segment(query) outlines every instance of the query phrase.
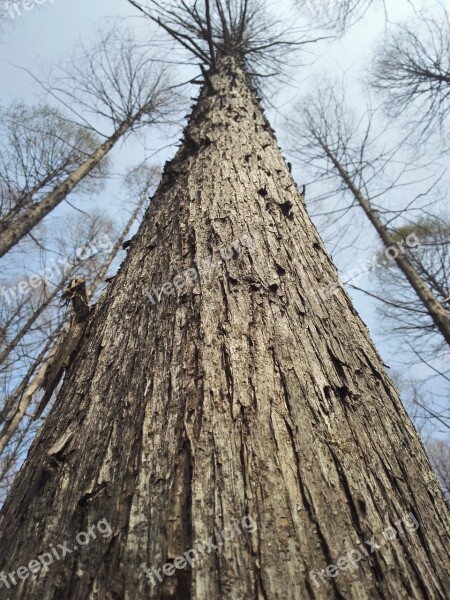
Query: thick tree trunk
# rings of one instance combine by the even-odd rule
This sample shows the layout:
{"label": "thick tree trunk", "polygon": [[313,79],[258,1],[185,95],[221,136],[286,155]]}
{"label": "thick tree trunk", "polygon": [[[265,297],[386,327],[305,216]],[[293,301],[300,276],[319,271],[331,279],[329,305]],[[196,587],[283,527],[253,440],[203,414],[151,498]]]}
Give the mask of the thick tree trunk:
{"label": "thick tree trunk", "polygon": [[[10,598],[33,600],[141,599],[250,600],[446,598],[450,584],[447,573],[449,517],[447,507],[419,439],[346,292],[341,288],[328,300],[319,293],[331,283],[338,285],[338,276],[311,221],[245,75],[232,59],[223,59],[211,79],[215,92],[204,88],[190,120],[184,143],[173,161],[167,165],[160,186],[121,271],[98,304],[53,409],[33,445],[3,510],[0,569],[7,581],[10,573],[65,541],[71,552],[42,571],[10,586]],[[351,568],[314,575],[367,541],[374,543]],[[113,534],[98,535],[80,548],[76,535],[94,528],[104,518]],[[419,527],[406,527],[392,540],[384,539],[386,528],[407,518],[411,512]],[[210,538],[193,569],[176,558]],[[167,576],[148,571],[174,561],[177,568],[165,565]],[[151,289],[166,283],[160,298]]]}

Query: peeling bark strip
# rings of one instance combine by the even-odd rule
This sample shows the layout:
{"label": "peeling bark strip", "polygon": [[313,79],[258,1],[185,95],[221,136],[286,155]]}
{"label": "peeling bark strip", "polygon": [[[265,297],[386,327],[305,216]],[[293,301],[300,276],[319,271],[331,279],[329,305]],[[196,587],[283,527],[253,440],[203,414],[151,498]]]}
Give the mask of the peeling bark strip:
{"label": "peeling bark strip", "polygon": [[[221,60],[211,78],[214,91],[203,89],[188,125],[185,143],[166,168],[159,188],[119,273],[97,305],[54,407],[36,439],[2,512],[0,571],[9,572],[55,541],[69,538],[105,517],[114,531],[107,545],[90,545],[57,564],[43,577],[30,578],[16,586],[14,599],[27,600],[168,600],[441,599],[448,598],[449,512],[418,437],[347,294],[341,287],[328,301],[317,300],[316,289],[329,282],[338,284],[338,275],[324,249],[243,70],[230,58]],[[165,296],[152,307],[144,293],[169,273],[181,273],[217,247],[248,234],[255,246],[182,292],[181,297]],[[310,582],[309,571],[323,569],[363,540],[377,539],[384,529],[411,511],[420,525],[414,536],[400,536],[361,562],[358,570],[346,570],[317,588]],[[225,542],[220,552],[211,552],[192,569],[186,568],[154,586],[143,574],[148,565],[164,565],[212,535],[214,545],[223,527],[249,513],[257,522],[257,532]]]}

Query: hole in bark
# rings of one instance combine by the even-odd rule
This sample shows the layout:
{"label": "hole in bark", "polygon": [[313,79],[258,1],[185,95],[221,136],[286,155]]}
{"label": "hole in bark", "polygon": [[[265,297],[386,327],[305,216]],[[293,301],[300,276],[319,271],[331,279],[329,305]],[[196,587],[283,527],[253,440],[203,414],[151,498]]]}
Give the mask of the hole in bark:
{"label": "hole in bark", "polygon": [[249,284],[251,285],[249,286],[251,291],[258,291],[260,289],[260,285],[255,283],[251,283],[253,284]]}
{"label": "hole in bark", "polygon": [[280,264],[275,263],[275,267],[278,275],[280,276],[284,276],[286,273],[285,269],[279,265]]}
{"label": "hole in bark", "polygon": [[233,285],[237,285],[239,281],[234,278],[230,276],[228,278],[230,283]]}
{"label": "hole in bark", "polygon": [[365,501],[361,499],[358,500],[359,508],[360,510],[363,515],[367,515],[367,506]]}
{"label": "hole in bark", "polygon": [[287,201],[282,204],[279,205],[282,212],[285,217],[292,219],[294,217],[293,216],[290,212],[293,206],[292,202],[288,201]]}
{"label": "hole in bark", "polygon": [[271,292],[275,292],[277,291],[279,287],[278,284],[274,283],[270,285],[269,286],[269,291]]}
{"label": "hole in bark", "polygon": [[336,389],[337,392],[341,401],[343,401],[350,395],[350,391],[348,387],[345,385]]}
{"label": "hole in bark", "polygon": [[324,386],[323,390],[326,398],[328,400],[330,400],[331,396],[331,387],[329,386]]}
{"label": "hole in bark", "polygon": [[313,248],[316,250],[320,250],[320,243],[318,242],[314,242],[313,244]]}
{"label": "hole in bark", "polygon": [[248,163],[250,162],[251,154],[246,154],[244,157],[245,162]]}
{"label": "hole in bark", "polygon": [[266,197],[268,194],[267,190],[265,189],[267,188],[261,188],[258,190],[258,194],[263,197]]}

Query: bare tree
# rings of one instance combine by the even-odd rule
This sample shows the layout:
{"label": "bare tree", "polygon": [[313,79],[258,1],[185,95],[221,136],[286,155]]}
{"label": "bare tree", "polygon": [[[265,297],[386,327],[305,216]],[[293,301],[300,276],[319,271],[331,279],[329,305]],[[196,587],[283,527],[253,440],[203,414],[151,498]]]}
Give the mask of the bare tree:
{"label": "bare tree", "polygon": [[[443,342],[436,325],[408,282],[395,267],[395,262],[386,260],[385,254],[381,253],[375,270],[379,288],[376,293],[382,300],[379,309],[386,327],[386,331],[394,332],[411,339],[415,339],[413,345],[418,348],[423,348],[424,344],[428,344],[430,338],[438,337],[437,348],[433,345],[433,353],[442,348]],[[392,230],[391,234],[395,243],[414,237],[415,243],[409,246],[405,245],[405,254],[417,273],[430,289],[443,307],[447,309],[450,307],[450,224],[445,216],[439,217],[430,216]]]}
{"label": "bare tree", "polygon": [[450,444],[448,439],[433,439],[428,442],[426,446],[427,453],[431,463],[437,475],[439,481],[449,502],[450,502]]}
{"label": "bare tree", "polygon": [[49,192],[35,202],[31,192],[32,200],[14,223],[8,224],[8,228],[0,232],[0,258],[25,236],[46,216],[57,206],[88,176],[98,167],[116,144],[130,133],[141,127],[164,123],[173,112],[176,98],[175,91],[169,88],[167,70],[156,64],[147,47],[134,42],[127,32],[123,33],[114,27],[103,34],[95,46],[88,48],[80,46],[66,67],[61,67],[49,91],[74,112],[77,104],[83,112],[107,118],[114,130],[106,136],[106,140],[95,148],[86,158]]}
{"label": "bare tree", "polygon": [[382,7],[387,11],[386,0],[342,0],[338,1],[328,0],[296,0],[296,4],[303,10],[305,10],[319,23],[324,27],[333,29],[343,33],[350,27],[356,23],[364,17],[370,8],[375,7]]}
{"label": "bare tree", "polygon": [[383,94],[386,100],[385,107],[391,116],[403,118],[407,115],[416,139],[425,141],[437,133],[443,141],[447,145],[449,126],[448,119],[450,112],[450,17],[445,5],[437,2],[433,12],[421,12],[413,22],[397,26],[394,33],[390,33],[380,46],[373,71],[372,85]]}
{"label": "bare tree", "polygon": [[320,37],[311,38],[308,28],[295,27],[295,21],[276,17],[268,14],[266,0],[227,0],[223,3],[218,0],[208,0],[201,4],[169,0],[163,3],[153,0],[140,3],[134,0],[127,0],[152,21],[161,27],[185,49],[189,51],[200,63],[203,78],[210,84],[205,67],[215,71],[217,57],[221,55],[226,47],[231,49],[234,54],[247,61],[249,76],[265,77],[285,71],[288,56],[292,51],[317,42],[324,38]]}
{"label": "bare tree", "polygon": [[[62,113],[49,105],[28,106],[21,104],[14,104],[1,112],[0,129],[0,232],[4,231],[24,216],[24,211],[44,197],[57,185],[66,179],[95,149],[99,144],[99,137],[84,127],[68,122]],[[101,175],[96,169],[88,179],[92,182],[92,177]]]}
{"label": "bare tree", "polygon": [[370,116],[366,127],[361,127],[361,121],[345,107],[344,103],[333,87],[323,88],[316,96],[309,96],[301,102],[296,112],[296,121],[291,124],[293,131],[291,135],[294,145],[293,152],[304,164],[308,165],[318,173],[331,174],[339,182],[336,187],[344,190],[353,200],[347,207],[351,208],[356,205],[361,209],[381,240],[386,252],[391,252],[393,261],[401,272],[424,309],[447,344],[450,344],[450,313],[442,302],[446,299],[435,294],[435,290],[411,258],[404,243],[399,247],[398,231],[402,231],[399,223],[411,214],[422,193],[411,199],[403,206],[392,211],[380,205],[380,197],[393,189],[396,179],[398,186],[401,173],[410,168],[410,164],[402,167],[394,182],[380,189],[380,181],[383,177],[383,172],[399,153],[399,146],[374,155]]}
{"label": "bare tree", "polygon": [[[304,207],[304,197],[297,188],[260,104],[250,71],[255,72],[253,47],[263,51],[262,31],[255,46],[243,44],[252,37],[253,4],[229,0],[182,2],[162,5],[161,24],[192,51],[197,61],[205,51],[204,82],[175,157],[166,164],[161,182],[117,276],[89,315],[56,401],[38,435],[4,505],[1,533],[0,577],[10,585],[10,573],[59,540],[77,541],[77,548],[37,577],[27,577],[14,588],[15,600],[120,598],[135,599],[220,599],[255,598],[297,600],[301,598],[359,600],[414,597],[444,600],[449,583],[445,562],[450,553],[444,533],[450,529],[448,508],[418,437],[346,292]],[[397,533],[353,569],[342,570],[337,578],[331,562],[352,551],[363,540],[373,541],[407,517],[417,531]],[[109,538],[78,546],[81,535],[107,519]],[[330,282],[340,286],[332,300],[320,301],[317,292]],[[193,568],[182,556],[201,547],[206,549]],[[219,23],[222,37],[215,37],[212,23]]]}

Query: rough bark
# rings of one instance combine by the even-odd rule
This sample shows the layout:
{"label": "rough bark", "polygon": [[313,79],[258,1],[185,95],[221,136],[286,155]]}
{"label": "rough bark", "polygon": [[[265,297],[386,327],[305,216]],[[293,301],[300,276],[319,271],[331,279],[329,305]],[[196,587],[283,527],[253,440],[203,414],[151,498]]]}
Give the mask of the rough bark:
{"label": "rough bark", "polygon": [[[230,59],[223,59],[210,79],[215,92],[204,88],[190,120],[181,149],[165,169],[163,179],[120,272],[98,304],[51,413],[37,437],[2,512],[0,572],[8,573],[46,551],[50,544],[73,543],[77,535],[106,517],[114,533],[106,539],[97,539],[49,566],[48,572],[29,577],[8,592],[11,598],[32,600],[155,599],[211,600],[398,599],[446,599],[449,513],[419,439],[347,294],[341,287],[330,299],[319,293],[331,283],[338,285],[338,274],[306,212],[305,206],[243,71]],[[411,512],[420,525],[417,531],[400,534],[351,568],[316,586],[309,570],[320,570],[371,537],[380,542],[381,531]],[[221,529],[251,514],[258,531],[238,534],[198,560],[194,569],[184,568],[154,587],[143,570],[158,568],[209,537],[218,545]],[[146,292],[203,262],[215,248],[229,248],[234,243],[234,252],[214,253],[213,269],[203,268],[196,282],[152,302]]]}

